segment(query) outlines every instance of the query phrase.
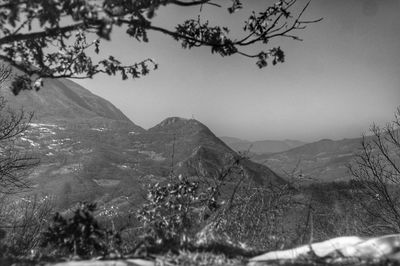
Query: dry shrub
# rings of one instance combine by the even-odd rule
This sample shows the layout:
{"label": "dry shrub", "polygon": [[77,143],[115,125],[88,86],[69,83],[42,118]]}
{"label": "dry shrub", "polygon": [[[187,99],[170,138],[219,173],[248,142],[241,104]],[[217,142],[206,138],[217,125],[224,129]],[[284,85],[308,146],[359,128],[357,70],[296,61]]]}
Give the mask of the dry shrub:
{"label": "dry shrub", "polygon": [[53,201],[49,196],[41,197],[36,195],[27,197],[18,198],[14,196],[3,195],[1,198],[0,221],[0,228],[5,231],[5,236],[0,243],[5,253],[15,256],[16,255],[27,255],[35,252],[40,241],[40,235],[45,228],[47,223],[53,210]]}

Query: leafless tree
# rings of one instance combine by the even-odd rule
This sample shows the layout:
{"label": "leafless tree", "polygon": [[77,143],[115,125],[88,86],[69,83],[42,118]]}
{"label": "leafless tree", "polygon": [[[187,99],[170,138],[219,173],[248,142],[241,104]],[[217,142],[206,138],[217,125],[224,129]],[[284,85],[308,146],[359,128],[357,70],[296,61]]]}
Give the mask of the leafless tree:
{"label": "leafless tree", "polygon": [[0,245],[2,244],[7,246],[7,252],[16,255],[26,255],[39,245],[40,235],[47,226],[47,224],[54,210],[54,199],[48,196],[41,197],[36,195],[24,197],[16,199],[8,195],[0,196],[0,229],[7,233],[3,233],[5,238]]}
{"label": "leafless tree", "polygon": [[[26,131],[33,115],[32,113],[26,113],[22,110],[17,111],[7,106],[7,103],[4,97],[0,96],[0,193],[14,193],[29,187],[28,184],[24,178],[24,173],[29,169],[38,164],[38,159],[31,156],[18,147],[17,143],[22,134]],[[9,67],[4,66],[0,66],[0,84],[6,81],[10,75],[11,71]]]}
{"label": "leafless tree", "polygon": [[372,136],[363,136],[361,144],[362,148],[355,162],[351,165],[350,170],[358,185],[358,189],[355,190],[355,195],[359,197],[359,202],[367,213],[373,222],[366,224],[367,230],[375,232],[396,233],[400,232],[400,133],[400,106],[395,115],[395,119],[382,128],[376,125],[371,126]]}
{"label": "leafless tree", "polygon": [[1,64],[0,67],[0,84],[1,84],[6,81],[7,81],[11,74],[11,67],[9,67],[3,64]]}

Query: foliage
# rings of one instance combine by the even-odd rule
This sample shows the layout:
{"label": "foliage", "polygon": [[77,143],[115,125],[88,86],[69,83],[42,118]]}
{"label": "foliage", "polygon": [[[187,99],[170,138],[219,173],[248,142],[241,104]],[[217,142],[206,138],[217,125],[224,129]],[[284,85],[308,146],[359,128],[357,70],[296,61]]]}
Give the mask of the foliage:
{"label": "foliage", "polygon": [[351,165],[350,170],[360,188],[356,190],[354,194],[362,206],[371,218],[376,221],[371,225],[367,225],[367,231],[373,232],[390,233],[400,233],[400,166],[400,108],[396,112],[394,121],[388,124],[383,129],[373,124],[371,131],[373,135],[369,137],[364,136],[361,144],[362,148],[355,162]]}
{"label": "foliage", "polygon": [[[113,56],[96,60],[97,56],[92,56],[93,52],[100,54],[101,39],[110,40],[113,27],[123,27],[127,35],[141,42],[149,42],[148,33],[153,32],[161,33],[170,37],[181,43],[182,47],[187,49],[203,46],[210,47],[212,52],[221,56],[240,55],[255,59],[259,68],[267,66],[269,60],[274,65],[279,62],[284,62],[284,52],[278,47],[268,47],[271,40],[280,37],[285,37],[300,40],[293,32],[304,29],[308,24],[317,22],[321,19],[304,21],[302,17],[309,4],[305,4],[296,15],[291,11],[297,0],[280,0],[258,12],[252,12],[241,29],[234,29],[235,34],[240,31],[241,35],[238,39],[230,36],[231,30],[227,27],[211,25],[209,21],[203,19],[203,5],[212,8],[221,8],[222,6],[209,0],[144,0],[134,1],[120,0],[116,1],[106,0],[99,1],[83,0],[3,0],[0,4],[0,59],[11,64],[26,74],[15,78],[11,88],[16,95],[21,89],[40,88],[43,78],[90,78],[99,73],[111,75],[121,74],[122,79],[137,78],[148,74],[151,68],[156,69],[158,65],[150,58],[126,66]],[[188,8],[200,8],[200,14],[195,18],[189,18],[172,29],[156,25],[153,20],[156,13],[169,6],[178,6]],[[243,7],[241,0],[232,0],[230,5],[224,2],[230,15]],[[251,54],[245,47],[249,47],[259,51]],[[92,40],[93,33],[99,37]]]}
{"label": "foliage", "polygon": [[286,220],[288,212],[293,210],[294,205],[292,189],[286,185],[281,185],[265,187],[260,187],[250,183],[247,183],[240,188],[236,195],[230,203],[224,204],[222,213],[216,220],[214,233],[226,236],[227,240],[238,246],[254,250],[267,250],[280,248],[293,238],[290,232],[290,222]]}
{"label": "foliage", "polygon": [[332,183],[313,184],[303,189],[303,193],[307,195],[303,209],[306,214],[304,225],[299,227],[303,230],[300,235],[299,243],[303,244],[312,241],[322,241],[333,237],[349,235],[359,235],[362,233],[360,224],[358,222],[358,217],[366,217],[364,211],[359,207],[359,203],[353,199],[353,188],[352,184],[343,182],[336,182]]}
{"label": "foliage", "polygon": [[53,252],[59,255],[73,254],[83,257],[90,257],[97,254],[102,254],[106,253],[112,249],[115,249],[119,243],[119,234],[112,231],[108,231],[100,227],[93,214],[96,208],[96,204],[85,203],[81,203],[70,218],[66,218],[58,213],[55,214],[52,222],[48,228],[43,234],[42,239],[42,246],[52,248]]}
{"label": "foliage", "polygon": [[180,176],[176,181],[172,181],[162,185],[158,183],[149,186],[147,198],[148,202],[144,204],[137,214],[144,227],[145,235],[145,240],[148,244],[153,245],[184,246],[189,240],[193,240],[194,235],[191,229],[198,229],[205,218],[206,213],[215,211],[218,207],[217,199],[211,194],[214,192],[211,186],[205,191],[201,191],[199,185],[199,181],[191,181],[187,178]]}
{"label": "foliage", "polygon": [[240,156],[227,166],[214,178],[199,177],[191,180],[181,176],[162,184],[149,185],[147,201],[139,211],[138,218],[143,223],[145,239],[150,246],[167,246],[172,249],[179,247],[207,246],[229,243],[233,247],[255,249],[260,250],[280,247],[284,243],[294,238],[288,236],[290,230],[286,226],[287,214],[294,205],[293,196],[293,191],[288,184],[278,185],[269,184],[261,187],[250,180],[240,163],[245,157]]}

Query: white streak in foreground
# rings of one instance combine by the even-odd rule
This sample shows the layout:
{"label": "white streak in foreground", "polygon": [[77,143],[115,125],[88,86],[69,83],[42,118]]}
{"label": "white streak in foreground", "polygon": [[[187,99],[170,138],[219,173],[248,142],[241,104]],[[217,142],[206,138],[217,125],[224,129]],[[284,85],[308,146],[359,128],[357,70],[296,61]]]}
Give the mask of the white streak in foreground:
{"label": "white streak in foreground", "polygon": [[319,257],[328,257],[353,258],[372,259],[387,258],[396,254],[400,249],[400,234],[396,234],[394,235],[389,235],[371,238],[363,238],[355,236],[341,237],[335,238],[325,241],[309,245],[306,245],[287,250],[269,252],[251,259],[250,264],[262,261],[285,260],[292,260],[307,256],[313,252]]}

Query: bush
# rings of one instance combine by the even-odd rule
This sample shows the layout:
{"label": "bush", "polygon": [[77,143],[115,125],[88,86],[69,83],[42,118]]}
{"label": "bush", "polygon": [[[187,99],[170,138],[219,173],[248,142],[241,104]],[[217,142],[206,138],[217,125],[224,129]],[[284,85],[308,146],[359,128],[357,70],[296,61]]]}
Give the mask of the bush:
{"label": "bush", "polygon": [[42,243],[42,247],[47,247],[51,249],[54,255],[64,255],[73,254],[82,257],[91,257],[95,255],[105,255],[113,249],[117,250],[120,243],[119,233],[102,229],[95,218],[94,219],[93,213],[96,209],[96,204],[90,203],[81,203],[70,218],[65,218],[57,212],[46,232],[43,233]]}
{"label": "bush", "polygon": [[45,221],[52,216],[50,216],[53,209],[53,200],[49,197],[42,197],[34,196],[18,199],[6,196],[1,198],[0,221],[0,228],[4,229],[2,234],[0,232],[0,245],[3,250],[0,254],[4,255],[13,256],[27,255],[36,250],[40,241],[40,236],[45,227]]}
{"label": "bush", "polygon": [[138,213],[138,219],[142,222],[144,231],[144,239],[147,244],[151,246],[159,246],[164,245],[170,247],[187,245],[194,237],[198,230],[209,215],[209,213],[215,211],[218,206],[216,199],[215,189],[210,187],[204,191],[200,190],[199,182],[190,180],[181,176],[176,181],[172,181],[166,184],[162,185],[158,183],[149,186],[147,198],[148,202],[144,204]]}
{"label": "bush", "polygon": [[214,235],[224,235],[226,240],[236,246],[248,249],[261,250],[267,250],[279,248],[289,243],[293,238],[292,231],[293,225],[287,219],[289,211],[294,211],[293,192],[287,186],[265,187],[260,187],[255,184],[247,183],[246,186],[242,186],[236,193],[235,197],[224,205],[220,212],[221,213],[215,223],[216,225],[213,231]]}

